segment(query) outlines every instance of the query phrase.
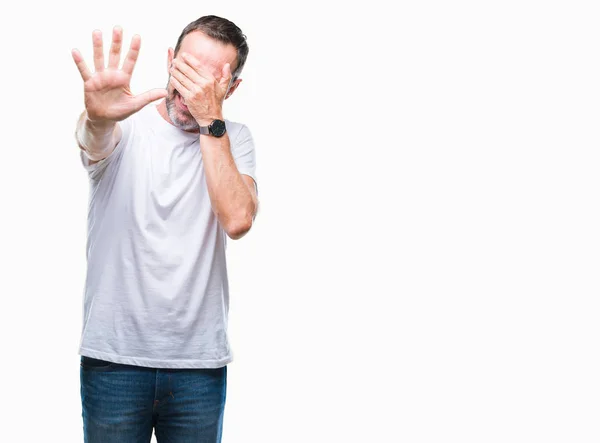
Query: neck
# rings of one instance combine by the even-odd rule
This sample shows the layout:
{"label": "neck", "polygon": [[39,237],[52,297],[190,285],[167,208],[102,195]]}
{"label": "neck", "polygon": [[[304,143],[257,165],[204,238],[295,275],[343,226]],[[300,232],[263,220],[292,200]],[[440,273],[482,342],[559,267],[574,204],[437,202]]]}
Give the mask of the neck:
{"label": "neck", "polygon": [[166,105],[166,101],[164,98],[159,104],[157,107],[158,112],[161,116],[165,120],[172,125],[174,125],[168,114]]}

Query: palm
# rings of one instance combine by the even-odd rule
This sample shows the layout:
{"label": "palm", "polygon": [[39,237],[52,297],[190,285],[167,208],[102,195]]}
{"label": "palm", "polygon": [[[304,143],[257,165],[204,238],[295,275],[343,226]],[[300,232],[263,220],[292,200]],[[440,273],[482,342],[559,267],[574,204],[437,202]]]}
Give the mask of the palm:
{"label": "palm", "polygon": [[140,36],[134,36],[128,53],[120,70],[119,66],[122,38],[122,29],[115,27],[110,51],[108,64],[105,69],[101,32],[95,31],[93,35],[95,72],[91,74],[78,50],[73,50],[73,58],[79,70],[84,81],[84,100],[88,118],[97,121],[121,121],[151,102],[166,96],[166,91],[162,89],[152,90],[137,96],[132,95],[130,88],[130,82],[141,44]]}
{"label": "palm", "polygon": [[85,107],[90,119],[104,119],[118,121],[126,117],[133,112],[133,102],[134,96],[130,90],[130,79],[131,77],[121,71],[114,70],[97,73],[90,79],[84,83],[84,97]]}

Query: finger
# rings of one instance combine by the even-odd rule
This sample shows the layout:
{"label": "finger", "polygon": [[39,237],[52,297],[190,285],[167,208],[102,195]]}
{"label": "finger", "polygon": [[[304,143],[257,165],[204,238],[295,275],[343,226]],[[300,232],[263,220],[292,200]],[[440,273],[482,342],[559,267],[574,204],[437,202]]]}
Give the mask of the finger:
{"label": "finger", "polygon": [[134,98],[134,102],[136,109],[135,113],[145,106],[154,101],[158,100],[167,96],[167,90],[160,88],[151,90],[139,95]]}
{"label": "finger", "polygon": [[93,33],[93,44],[94,64],[96,72],[100,72],[104,70],[104,62],[103,45],[102,32],[96,29]]}
{"label": "finger", "polygon": [[194,82],[193,82],[184,74],[176,67],[174,67],[176,66],[172,67],[170,71],[170,75],[179,81],[180,84],[184,86],[187,90],[191,91],[192,90],[194,86]]}
{"label": "finger", "polygon": [[193,67],[188,64],[185,60],[179,58],[175,58],[172,65],[171,72],[176,68],[178,70],[183,74],[193,83],[199,84],[204,82],[205,80],[195,71]]}
{"label": "finger", "polygon": [[141,37],[138,35],[134,35],[132,39],[130,47],[127,55],[124,61],[122,70],[127,74],[131,75],[135,66],[139,53],[141,45]]}
{"label": "finger", "polygon": [[183,97],[187,99],[189,97],[190,91],[184,86],[172,75],[171,74],[169,81],[173,86]]}
{"label": "finger", "polygon": [[115,26],[113,30],[112,41],[109,56],[108,68],[118,69],[120,58],[122,43],[123,30],[119,26]]}
{"label": "finger", "polygon": [[181,56],[184,61],[193,68],[195,72],[199,75],[210,81],[214,81],[215,79],[213,75],[207,70],[203,68],[199,60],[192,55],[188,53],[182,53]]}
{"label": "finger", "polygon": [[73,59],[79,71],[84,82],[91,78],[92,74],[86,64],[81,54],[77,49],[72,49],[72,55]]}

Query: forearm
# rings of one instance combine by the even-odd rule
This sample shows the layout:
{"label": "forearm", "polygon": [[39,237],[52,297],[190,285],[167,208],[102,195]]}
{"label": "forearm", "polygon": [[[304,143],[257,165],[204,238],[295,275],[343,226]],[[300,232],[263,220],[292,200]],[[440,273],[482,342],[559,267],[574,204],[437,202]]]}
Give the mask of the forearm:
{"label": "forearm", "polygon": [[237,168],[231,153],[229,137],[226,133],[223,137],[216,137],[205,135],[200,135],[200,142],[207,185],[213,209],[221,225],[229,236],[234,239],[242,237],[251,227],[256,211],[257,203]]}
{"label": "forearm", "polygon": [[93,161],[97,161],[101,160],[110,154],[118,142],[119,128],[116,122],[100,122],[102,123],[93,122],[87,118],[87,113],[84,111],[80,117],[77,126],[76,133],[76,137],[79,147],[86,152],[86,155]]}

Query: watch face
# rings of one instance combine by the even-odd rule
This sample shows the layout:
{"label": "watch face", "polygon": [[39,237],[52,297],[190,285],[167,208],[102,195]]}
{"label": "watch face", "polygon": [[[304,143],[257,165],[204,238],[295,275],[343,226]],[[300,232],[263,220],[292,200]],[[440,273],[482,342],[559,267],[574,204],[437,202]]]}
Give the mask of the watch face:
{"label": "watch face", "polygon": [[220,137],[224,135],[226,131],[226,126],[224,121],[220,120],[214,120],[209,127],[211,134],[216,137]]}

